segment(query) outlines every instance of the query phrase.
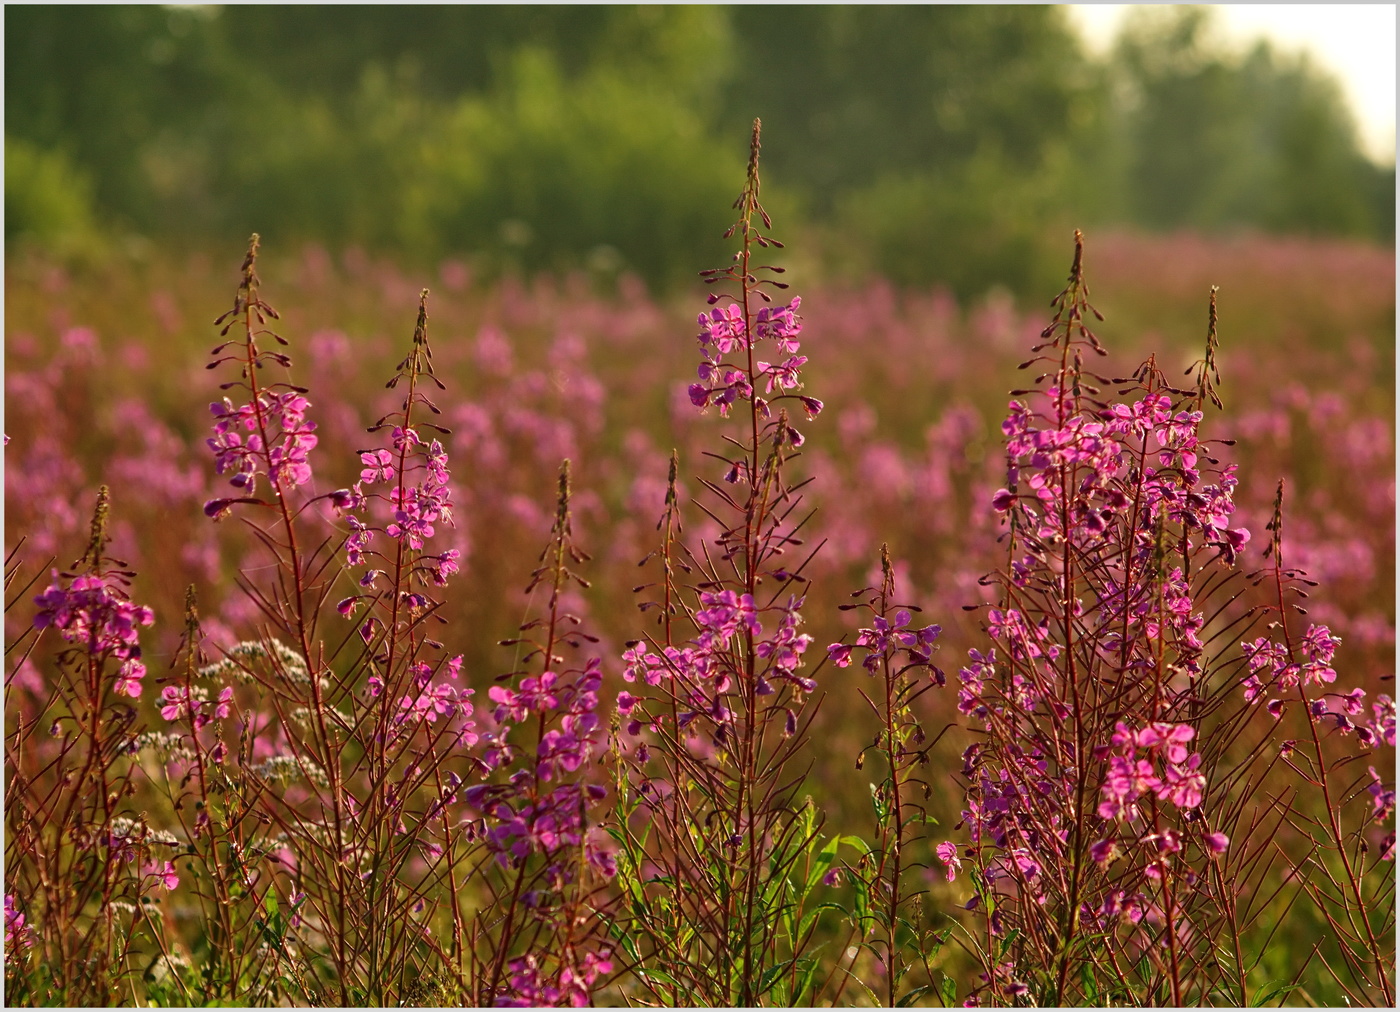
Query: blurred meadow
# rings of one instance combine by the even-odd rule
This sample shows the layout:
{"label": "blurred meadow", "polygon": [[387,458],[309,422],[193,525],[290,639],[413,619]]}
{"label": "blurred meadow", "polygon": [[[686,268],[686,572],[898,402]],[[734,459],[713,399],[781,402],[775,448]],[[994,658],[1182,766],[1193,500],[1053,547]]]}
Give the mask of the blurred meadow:
{"label": "blurred meadow", "polygon": [[[600,640],[607,691],[620,690],[621,653],[656,620],[635,607],[640,561],[656,548],[671,449],[679,450],[683,501],[719,477],[713,423],[692,407],[699,270],[723,265],[750,121],[763,117],[763,199],[787,248],[773,254],[803,303],[807,387],[825,402],[796,464],[809,485],[807,630],[822,648],[858,625],[837,607],[879,577],[880,544],[889,543],[903,599],[944,628],[936,661],[953,672],[982,635],[987,574],[1003,553],[991,497],[1007,475],[1000,428],[1009,390],[1035,378],[1016,370],[1048,322],[1081,228],[1106,377],[1126,378],[1149,353],[1175,378],[1204,354],[1210,286],[1218,286],[1222,412],[1206,419],[1239,469],[1236,520],[1256,533],[1245,568],[1258,568],[1279,477],[1286,480],[1290,562],[1317,581],[1306,610],[1341,638],[1335,668],[1372,695],[1395,692],[1395,171],[1362,155],[1335,83],[1305,59],[1261,44],[1240,54],[1218,45],[1208,8],[1143,9],[1104,59],[1089,58],[1058,7],[150,6],[6,7],[5,543],[38,578],[81,555],[97,485],[111,485],[113,553],[136,571],[131,596],[156,611],[144,655],[155,673],[176,657],[186,585],[196,586],[209,651],[252,636],[260,616],[237,584],[259,566],[255,540],[231,520],[213,535],[202,505],[223,487],[205,446],[218,379],[204,368],[249,233],[262,234],[260,274],[318,426],[316,494],[353,484],[369,426],[398,403],[382,384],[412,331],[419,290],[426,287],[456,511],[442,544],[463,553],[443,636],[481,691],[514,662],[497,644],[539,606],[521,592],[551,525],[559,461],[572,460],[574,524],[593,588],[569,600]],[[808,785],[839,832],[868,818],[870,793],[855,758],[877,733],[857,692],[863,673],[824,667]],[[968,734],[954,729],[940,745],[932,809],[945,839],[961,816],[956,771]],[[6,722],[42,701],[40,674],[7,665]],[[1270,951],[1268,975],[1289,977],[1316,926],[1294,924]],[[952,689],[920,699],[930,729],[960,720]],[[932,908],[960,907],[964,893],[929,872]],[[6,613],[7,643],[33,621],[28,595]],[[719,527],[697,508],[683,515],[692,536],[712,541]]]}

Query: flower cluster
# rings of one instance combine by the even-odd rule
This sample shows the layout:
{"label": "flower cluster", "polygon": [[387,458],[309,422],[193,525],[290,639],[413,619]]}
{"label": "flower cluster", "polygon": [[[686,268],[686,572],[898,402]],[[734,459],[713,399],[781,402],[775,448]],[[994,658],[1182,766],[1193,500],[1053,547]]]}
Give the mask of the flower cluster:
{"label": "flower cluster", "polygon": [[[486,844],[503,866],[534,854],[552,855],[564,847],[583,847],[588,861],[607,877],[615,871],[610,858],[589,839],[587,812],[607,795],[601,785],[567,781],[563,777],[586,768],[589,760],[601,744],[602,727],[596,712],[602,680],[601,658],[590,658],[582,671],[562,674],[551,671],[522,679],[515,689],[494,685],[488,694],[497,705],[492,716],[501,730],[490,736],[490,744],[480,756],[486,771],[517,765],[507,782],[475,785],[464,792],[466,802],[487,817]],[[511,725],[541,728],[533,757],[525,760],[505,739]]]}
{"label": "flower cluster", "polygon": [[[392,433],[392,451],[386,448],[361,451],[362,477],[353,487],[332,493],[331,500],[337,510],[347,514],[364,511],[371,497],[387,502],[391,522],[379,529],[350,514],[346,516],[352,532],[347,541],[347,560],[351,566],[365,565],[373,553],[369,547],[375,532],[380,530],[412,551],[422,551],[426,540],[435,536],[437,522],[452,522],[453,505],[446,451],[438,438],[425,442],[414,428],[394,427]],[[460,550],[450,549],[440,554],[422,556],[416,566],[440,587],[460,568]],[[362,587],[372,588],[380,571],[370,569],[360,581]],[[421,478],[415,485],[405,483],[407,473],[421,470]],[[387,493],[369,490],[370,485],[388,484]]]}
{"label": "flower cluster", "polygon": [[1202,759],[1201,754],[1189,752],[1187,745],[1196,735],[1191,725],[1153,722],[1136,731],[1120,720],[1111,738],[1111,750],[1097,814],[1106,819],[1136,821],[1140,816],[1138,801],[1151,794],[1182,809],[1194,809],[1201,805],[1206,789],[1206,777],[1199,772]]}
{"label": "flower cluster", "polygon": [[987,841],[1003,852],[1059,849],[1059,835],[1063,829],[1064,802],[1068,799],[1070,787],[1050,773],[1050,766],[1041,750],[1033,745],[1009,744],[1007,751],[1015,761],[1015,772],[996,762],[996,757],[981,743],[974,743],[964,751],[963,775],[972,780],[962,817],[974,845]]}
{"label": "flower cluster", "polygon": [[588,839],[589,825],[585,817],[586,810],[596,805],[607,793],[601,785],[562,784],[532,800],[518,789],[524,784],[513,783],[507,786],[478,785],[465,791],[465,801],[487,816],[486,844],[502,866],[524,861],[533,854],[552,856],[562,848],[583,848],[589,861],[607,876],[614,870],[609,858]]}
{"label": "flower cluster", "polygon": [[268,474],[278,494],[309,482],[313,476],[307,455],[317,445],[316,424],[306,420],[307,399],[297,391],[276,392],[264,390],[251,402],[236,407],[228,397],[209,406],[215,418],[214,435],[206,441],[215,456],[215,468],[220,475],[231,472],[230,485],[249,497],[254,493],[257,473]]}
{"label": "flower cluster", "polygon": [[[744,309],[736,302],[728,302],[698,316],[701,333],[697,336],[703,357],[698,372],[700,382],[691,385],[688,391],[692,403],[703,410],[716,405],[724,418],[736,402],[754,400],[760,414],[766,418],[770,417],[769,403],[784,397],[797,396],[809,418],[821,412],[823,403],[815,398],[789,393],[802,389],[800,371],[809,359],[799,354],[802,324],[797,312],[801,304],[801,297],[794,297],[787,305],[760,308],[750,324],[746,323]],[[740,363],[725,360],[728,354],[757,350],[759,341],[771,340],[782,359],[776,362],[754,361],[754,375],[749,374],[747,361]],[[755,396],[755,382],[763,382],[765,396]]]}
{"label": "flower cluster", "polygon": [[229,714],[234,690],[231,686],[224,687],[215,702],[211,702],[204,691],[198,687],[191,689],[183,686],[167,685],[161,692],[161,715],[166,721],[189,720],[197,732],[214,720],[226,718]]}
{"label": "flower cluster", "polygon": [[593,657],[588,660],[583,671],[572,678],[560,676],[552,671],[545,671],[539,677],[524,678],[515,691],[498,685],[489,690],[490,697],[497,705],[494,716],[498,723],[513,722],[518,724],[538,716],[557,718],[559,726],[545,731],[538,742],[534,775],[539,783],[552,781],[560,771],[573,772],[586,762],[600,742],[601,726],[596,713],[602,679],[601,658]]}
{"label": "flower cluster", "polygon": [[587,1007],[591,1002],[591,991],[598,977],[611,972],[612,966],[609,952],[604,950],[598,953],[584,952],[581,965],[563,967],[556,979],[550,979],[542,969],[536,956],[532,954],[510,960],[508,967],[511,974],[508,993],[497,997],[494,1003],[496,1007]]}
{"label": "flower cluster", "polygon": [[[400,701],[400,711],[393,720],[399,724],[424,721],[432,724],[441,716],[449,719],[459,714],[467,717],[474,711],[468,699],[475,691],[469,688],[458,689],[444,683],[427,685],[416,694],[405,694]],[[463,736],[463,744],[470,745],[475,743],[477,736],[468,729]]]}
{"label": "flower cluster", "polygon": [[[634,643],[624,654],[623,679],[655,686],[671,682],[671,690],[687,708],[677,715],[682,728],[702,714],[717,726],[716,739],[724,737],[723,727],[735,716],[723,700],[735,687],[736,666],[732,653],[732,641],[741,633],[752,638],[755,657],[764,662],[754,678],[756,695],[773,695],[776,683],[787,683],[800,694],[815,690],[816,681],[797,673],[812,637],[798,631],[803,621],[800,611],[805,599],[791,595],[784,604],[758,609],[751,595],[725,590],[702,592],[695,616],[697,635],[686,647],[665,646],[658,653],[643,642]],[[619,711],[630,715],[638,700],[629,692],[619,693]],[[778,617],[772,633],[765,636],[762,611],[777,611]],[[640,734],[642,722],[633,718],[626,727],[629,734]]]}
{"label": "flower cluster", "polygon": [[[1067,539],[1080,543],[1102,537],[1110,524],[1134,501],[1147,508],[1138,519],[1140,530],[1150,531],[1158,516],[1200,532],[1205,543],[1217,547],[1228,564],[1249,540],[1249,531],[1227,527],[1234,509],[1233,494],[1238,482],[1233,464],[1224,467],[1217,482],[1203,486],[1197,450],[1201,411],[1172,410],[1171,398],[1161,393],[1148,393],[1135,402],[1109,404],[1095,415],[1074,410],[1072,396],[1053,386],[1045,394],[1055,408],[1059,424],[1039,419],[1026,404],[1013,399],[1003,426],[1009,463],[1008,485],[993,495],[993,507],[1004,513],[1018,503],[1035,525],[1036,536],[1047,541]],[[1139,458],[1155,458],[1161,468],[1137,467]],[[1066,474],[1074,474],[1074,487],[1063,487]],[[1141,482],[1140,491],[1125,486],[1131,478]],[[1030,492],[1017,493],[1022,477]],[[1071,506],[1067,511],[1057,507],[1062,501]]]}
{"label": "flower cluster", "polygon": [[46,591],[34,599],[40,609],[33,620],[36,630],[52,626],[67,641],[82,643],[92,656],[110,656],[120,661],[115,687],[116,693],[138,698],[141,694],[141,680],[146,672],[138,639],[138,625],[151,626],[154,620],[154,612],[148,607],[135,605],[101,575],[94,573],[75,576],[70,585],[64,588],[58,573],[53,571],[54,581]]}
{"label": "flower cluster", "polygon": [[1287,701],[1283,694],[1295,691],[1294,700],[1303,699],[1313,719],[1331,719],[1336,732],[1344,735],[1355,731],[1359,745],[1371,749],[1382,744],[1395,746],[1395,708],[1390,696],[1381,694],[1371,708],[1374,721],[1368,724],[1357,718],[1365,712],[1365,690],[1357,687],[1346,693],[1317,691],[1336,682],[1337,672],[1332,666],[1335,650],[1340,641],[1326,625],[1312,624],[1293,653],[1285,644],[1262,637],[1240,645],[1250,673],[1241,683],[1245,700],[1253,704],[1265,699],[1268,712],[1276,718],[1282,717]]}
{"label": "flower cluster", "polygon": [[[873,676],[878,673],[882,657],[891,657],[901,651],[907,656],[907,664],[911,666],[931,667],[931,656],[935,642],[942,629],[937,625],[930,625],[918,630],[910,628],[914,617],[909,609],[901,608],[896,611],[893,623],[878,614],[873,617],[872,628],[860,628],[855,646],[838,643],[828,646],[829,658],[839,667],[849,666],[854,648],[862,648],[867,652],[862,666]],[[936,668],[932,668],[934,676],[940,685],[945,681],[942,672]]]}

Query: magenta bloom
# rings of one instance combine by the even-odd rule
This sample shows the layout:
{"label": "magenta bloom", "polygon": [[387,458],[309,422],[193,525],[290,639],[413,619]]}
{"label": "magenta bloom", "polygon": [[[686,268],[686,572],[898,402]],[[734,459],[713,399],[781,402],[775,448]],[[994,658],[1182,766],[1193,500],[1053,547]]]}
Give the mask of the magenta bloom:
{"label": "magenta bloom", "polygon": [[114,685],[114,692],[136,699],[141,693],[141,680],[146,672],[138,639],[137,625],[151,626],[154,621],[154,612],[148,607],[135,605],[97,574],[78,575],[66,589],[54,570],[54,581],[46,591],[34,599],[39,608],[34,620],[34,628],[41,629],[53,626],[65,640],[82,644],[94,656],[108,656],[121,661]]}
{"label": "magenta bloom", "polygon": [[154,863],[146,866],[144,870],[145,878],[154,879],[168,891],[172,891],[179,886],[179,877],[173,862],[166,861],[163,868],[159,865]]}
{"label": "magenta bloom", "polygon": [[363,451],[360,455],[362,463],[367,466],[361,471],[361,480],[368,482],[392,481],[396,473],[393,463],[393,455],[389,450],[381,448],[373,451]]}
{"label": "magenta bloom", "polygon": [[1114,839],[1105,839],[1092,844],[1089,852],[1092,860],[1102,868],[1105,867],[1118,857],[1119,849]]}
{"label": "magenta bloom", "polygon": [[14,895],[6,893],[4,897],[5,939],[5,949],[11,949],[15,946],[32,947],[33,943],[32,933],[27,923],[26,916],[16,908]]}
{"label": "magenta bloom", "polygon": [[1229,839],[1224,833],[1214,832],[1206,834],[1202,839],[1208,852],[1212,857],[1217,857],[1223,854],[1227,849],[1229,845]]}
{"label": "magenta bloom", "polygon": [[936,847],[935,852],[938,860],[947,866],[946,879],[950,882],[954,881],[961,867],[962,862],[958,854],[957,845],[950,841],[944,841]]}
{"label": "magenta bloom", "polygon": [[1183,809],[1190,809],[1199,806],[1203,800],[1206,783],[1205,776],[1197,772],[1201,762],[1201,754],[1192,754],[1184,765],[1169,764],[1165,769],[1165,781],[1156,790],[1158,797],[1169,801]]}

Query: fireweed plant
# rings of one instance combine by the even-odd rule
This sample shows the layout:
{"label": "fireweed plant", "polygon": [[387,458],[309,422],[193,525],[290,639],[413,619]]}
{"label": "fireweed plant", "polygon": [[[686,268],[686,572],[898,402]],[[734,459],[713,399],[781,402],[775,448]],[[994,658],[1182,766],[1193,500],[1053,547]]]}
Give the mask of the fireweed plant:
{"label": "fireweed plant", "polygon": [[[18,724],[6,740],[6,932],[7,1000],[33,1003],[111,1004],[127,1000],[120,978],[133,947],[153,930],[149,908],[159,893],[177,885],[172,836],[151,829],[131,806],[134,771],[129,755],[136,712],[132,701],[141,696],[146,669],[140,647],[140,630],[155,620],[150,609],[130,601],[126,591],[133,573],[106,553],[109,504],[106,486],[99,491],[86,552],[65,571],[53,570],[50,585],[34,600],[38,608],[31,630],[6,649],[26,659],[49,629],[63,641],[55,656],[55,675],[39,720]],[[13,552],[6,565],[6,591],[18,580],[19,566]]]}
{"label": "fireweed plant", "polygon": [[753,263],[760,251],[782,247],[759,200],[759,122],[754,123],[747,179],[735,206],[740,217],[725,235],[740,243],[731,266],[705,271],[711,309],[699,316],[700,379],[688,388],[692,405],[737,419],[738,435],[725,435],[725,451],[709,454],[720,464],[720,480],[700,479],[710,496],[696,504],[720,531],[712,540],[690,545],[685,539],[676,487],[678,460],[673,456],[658,551],[660,599],[643,601],[643,611],[658,610],[656,631],[629,645],[622,677],[634,685],[619,695],[618,858],[632,917],[620,942],[633,966],[641,1000],[660,1005],[805,1004],[814,997],[820,964],[809,952],[820,911],[811,898],[835,857],[836,841],[820,841],[821,815],[803,791],[805,735],[814,714],[816,681],[801,672],[812,637],[801,631],[805,564],[801,482],[788,477],[804,438],[790,421],[789,404],[815,419],[823,402],[801,393],[800,300],[774,301],[783,268]]}
{"label": "fireweed plant", "polygon": [[[386,386],[404,391],[401,407],[369,428],[388,444],[362,450],[360,482],[289,508],[280,483],[301,484],[309,477],[303,451],[313,444],[300,387],[261,391],[249,380],[250,405],[240,409],[215,407],[218,465],[240,489],[258,473],[268,474],[277,501],[213,500],[205,510],[214,515],[236,504],[261,505],[280,512],[282,539],[263,533],[283,579],[258,599],[277,633],[254,644],[280,677],[266,680],[287,752],[272,758],[291,787],[268,790],[272,822],[303,846],[292,849],[301,884],[293,898],[311,953],[302,963],[317,985],[344,1002],[382,1004],[461,994],[478,1004],[584,1003],[597,976],[611,969],[606,952],[593,950],[592,882],[613,868],[591,841],[588,814],[603,790],[585,777],[598,737],[599,658],[566,668],[558,651],[584,642],[575,618],[560,611],[560,594],[581,554],[572,543],[567,462],[561,475],[558,510],[551,542],[530,585],[550,588],[547,619],[522,627],[539,674],[490,691],[496,707],[478,731],[470,689],[459,685],[461,660],[430,635],[440,601],[432,596],[457,571],[457,552],[430,547],[438,525],[451,524],[453,489],[438,426],[426,418],[441,413],[422,388],[435,383],[424,290],[410,350]],[[336,575],[354,575],[354,592],[333,606],[348,621],[327,645],[315,635],[329,599],[330,536],[305,559],[297,553],[296,519],[322,501],[350,527]],[[272,312],[256,297],[255,238],[235,311],[247,314],[244,378],[255,376],[259,357],[252,315]],[[250,419],[257,431],[241,444],[228,419]],[[436,940],[434,926],[448,926],[446,942]]]}
{"label": "fireweed plant", "polygon": [[[860,629],[854,645],[830,644],[827,656],[838,668],[848,667],[857,651],[863,655],[861,667],[874,682],[874,693],[859,689],[878,723],[874,740],[857,756],[856,769],[863,769],[868,754],[876,753],[884,779],[870,784],[875,830],[870,843],[855,835],[842,839],[860,855],[828,876],[830,884],[840,883],[843,871],[850,876],[855,898],[849,910],[853,937],[865,940],[855,950],[868,948],[877,960],[875,980],[884,980],[883,994],[864,981],[864,986],[883,1006],[907,1006],[935,988],[947,1005],[956,999],[956,983],[944,974],[936,975],[932,965],[948,936],[926,924],[922,890],[911,889],[909,873],[928,869],[918,844],[926,852],[933,819],[923,805],[933,791],[927,776],[931,752],[948,728],[929,740],[913,704],[928,690],[946,685],[946,674],[931,661],[940,626],[913,627],[917,606],[896,604],[894,569],[887,545],[881,545],[880,585],[854,593],[855,602],[840,608],[868,613],[872,625]],[[935,851],[950,883],[961,865],[954,844],[944,840]],[[917,964],[924,982],[902,990],[907,975]],[[836,987],[837,999],[848,980],[855,980],[855,959]]]}
{"label": "fireweed plant", "polygon": [[[967,851],[976,914],[967,937],[983,968],[970,1000],[998,1004],[1239,1004],[1271,1001],[1291,992],[1314,957],[1348,1000],[1359,1005],[1394,1004],[1394,835],[1371,832],[1392,815],[1393,794],[1375,771],[1377,749],[1394,745],[1394,702],[1339,684],[1331,662],[1337,641],[1323,625],[1301,626],[1302,575],[1282,564],[1282,484],[1263,571],[1246,574],[1237,564],[1250,532],[1231,526],[1237,469],[1212,457],[1224,440],[1207,440],[1201,431],[1207,405],[1218,406],[1214,291],[1205,357],[1194,368],[1195,388],[1173,389],[1151,359],[1126,380],[1105,380],[1084,367],[1085,354],[1104,354],[1093,332],[1078,233],[1072,271],[1029,366],[1048,367],[1032,390],[1017,390],[1004,423],[1007,481],[992,502],[1004,518],[1005,566],[990,577],[1001,599],[985,613],[989,647],[971,651],[960,678],[959,707],[980,735],[965,753]],[[1256,969],[1281,918],[1298,901],[1311,901],[1329,930],[1291,980],[1258,981]],[[1273,604],[1247,606],[1245,591],[1269,583]]]}
{"label": "fireweed plant", "polygon": [[[714,270],[686,410],[719,415],[722,433],[699,497],[685,504],[674,453],[636,640],[611,656],[583,626],[586,554],[575,544],[573,475],[563,461],[549,536],[526,587],[530,610],[510,640],[511,668],[477,698],[445,597],[466,560],[446,542],[468,499],[449,462],[423,291],[411,342],[387,383],[394,408],[355,437],[355,484],[326,491],[314,392],[297,384],[258,278],[255,235],[210,365],[226,376],[201,450],[220,491],[204,504],[210,539],[243,540],[241,638],[212,651],[191,588],[179,646],[165,671],[148,670],[141,640],[157,616],[130,597],[132,567],[108,554],[122,506],[100,491],[83,555],[68,568],[26,564],[23,538],[5,558],[6,648],[4,982],[9,1004],[671,1005],[882,1004],[1260,1004],[1325,996],[1361,1005],[1394,1004],[1394,701],[1339,679],[1332,630],[1306,617],[1298,540],[1285,542],[1282,483],[1263,539],[1233,521],[1239,479],[1204,416],[1219,404],[1214,296],[1204,358],[1178,390],[1151,359],[1123,381],[1095,376],[1082,248],[1031,360],[1045,375],[1013,399],[1003,428],[1007,480],[988,505],[1004,526],[982,641],[942,697],[963,716],[963,824],[938,828],[930,791],[948,779],[927,695],[949,680],[933,662],[941,631],[896,595],[896,562],[883,550],[875,584],[849,598],[859,631],[821,652],[803,627],[813,567],[797,417],[816,418],[824,404],[804,391],[800,307],[762,253],[781,246],[760,203],[756,122],[730,266]],[[834,834],[806,790],[821,670],[856,683],[869,708],[855,765],[871,779],[869,836]],[[1303,925],[1311,945],[1283,967],[1271,947],[1281,924]],[[33,501],[71,510],[38,466]],[[167,461],[167,493],[197,489]],[[56,368],[36,404],[75,380]],[[142,469],[171,444],[151,437]],[[445,416],[480,428],[479,408]],[[90,341],[63,341],[71,366]]]}

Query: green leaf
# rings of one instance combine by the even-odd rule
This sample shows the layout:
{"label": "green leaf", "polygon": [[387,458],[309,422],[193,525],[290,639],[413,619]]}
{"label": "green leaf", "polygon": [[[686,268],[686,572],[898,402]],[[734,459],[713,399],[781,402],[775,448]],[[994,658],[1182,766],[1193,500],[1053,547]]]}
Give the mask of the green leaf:
{"label": "green leaf", "polygon": [[873,851],[872,846],[861,837],[853,835],[849,835],[840,838],[842,843],[852,847],[858,851],[863,856],[869,856]]}
{"label": "green leaf", "polygon": [[840,837],[833,837],[824,844],[813,861],[811,869],[808,874],[804,896],[810,894],[818,882],[830,869],[834,862],[841,839]]}
{"label": "green leaf", "polygon": [[933,989],[933,984],[921,986],[912,990],[897,1000],[895,1007],[903,1008],[908,1007],[915,1001],[924,994]]}
{"label": "green leaf", "polygon": [[869,888],[863,879],[856,877],[854,882],[855,888],[855,897],[854,912],[862,939],[868,931],[870,918],[869,909]]}
{"label": "green leaf", "polygon": [[870,996],[872,1003],[875,1007],[882,1007],[882,1001],[880,997],[876,995],[872,988],[858,977],[851,976],[861,988],[865,990],[866,994]]}
{"label": "green leaf", "polygon": [[783,978],[785,973],[793,964],[793,960],[788,960],[770,967],[761,975],[759,985],[759,994],[766,994],[772,989],[775,993],[773,997],[776,1004],[787,1004],[787,999],[785,982]]}
{"label": "green leaf", "polygon": [[955,1006],[957,1003],[957,990],[955,982],[949,977],[945,975],[940,984],[940,993],[946,1006]]}
{"label": "green leaf", "polygon": [[810,993],[814,985],[815,977],[819,966],[818,959],[805,959],[800,962],[803,968],[795,991],[791,998],[794,1005],[801,1005],[805,998],[810,1001]]}
{"label": "green leaf", "polygon": [[871,801],[877,824],[882,826],[886,823],[888,815],[888,804],[880,798],[880,787],[872,782],[868,784],[871,796]]}
{"label": "green leaf", "polygon": [[636,963],[640,961],[640,954],[636,945],[636,940],[630,933],[620,930],[614,932],[614,936],[630,961]]}
{"label": "green leaf", "polygon": [[1301,987],[1301,984],[1287,984],[1271,980],[1268,984],[1273,985],[1269,990],[1257,992],[1251,1003],[1251,1007],[1258,1008]]}
{"label": "green leaf", "polygon": [[1099,991],[1093,972],[1092,963],[1086,962],[1081,965],[1081,983],[1089,1003],[1097,1003]]}
{"label": "green leaf", "polygon": [[653,980],[658,981],[675,987],[679,987],[679,981],[669,974],[654,967],[648,967],[646,968],[637,970],[639,974],[649,981]]}

